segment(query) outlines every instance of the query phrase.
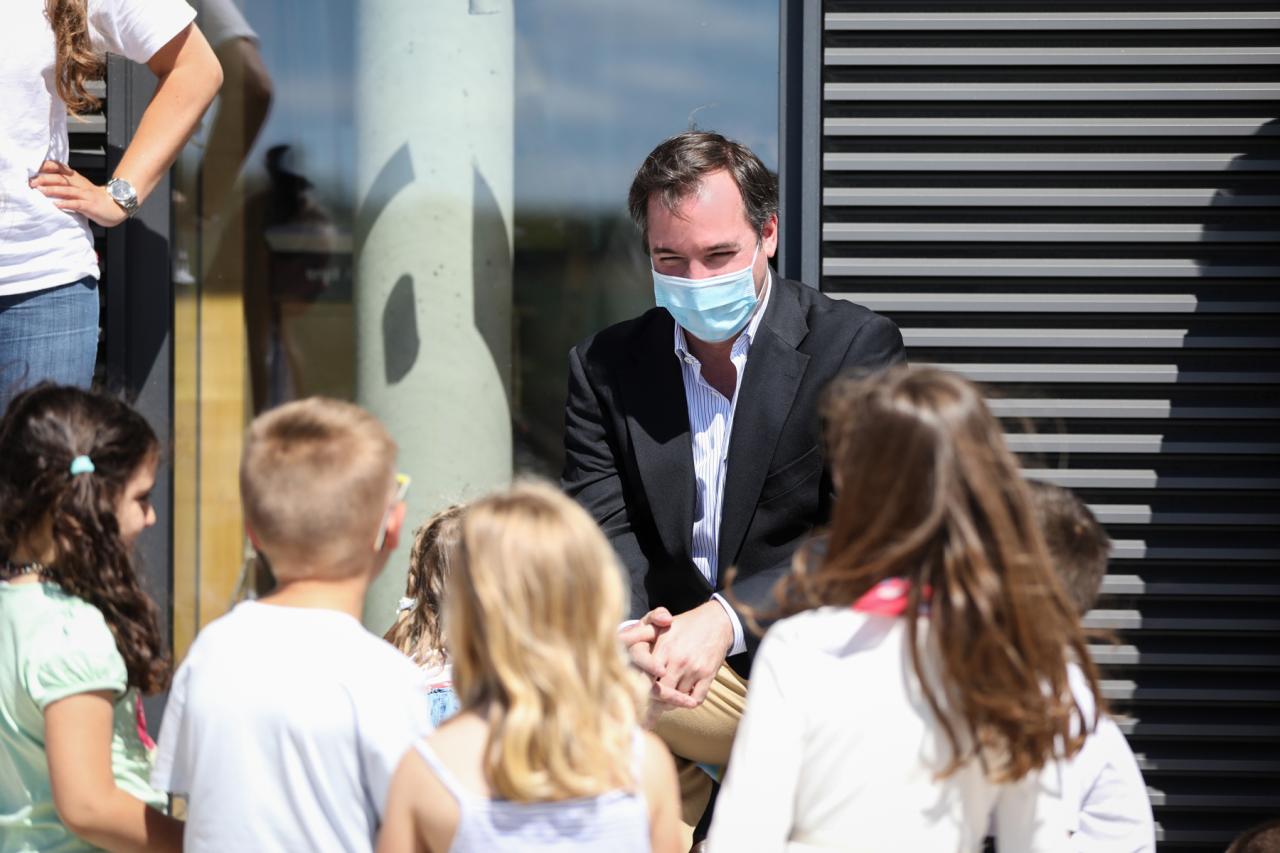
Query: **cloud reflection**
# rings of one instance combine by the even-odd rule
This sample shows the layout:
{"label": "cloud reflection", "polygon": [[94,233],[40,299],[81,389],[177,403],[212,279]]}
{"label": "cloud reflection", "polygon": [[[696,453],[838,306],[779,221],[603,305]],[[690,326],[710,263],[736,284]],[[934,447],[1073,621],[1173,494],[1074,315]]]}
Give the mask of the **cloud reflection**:
{"label": "cloud reflection", "polygon": [[652,0],[643,4],[601,3],[596,0],[557,0],[553,2],[517,3],[516,203],[553,208],[621,208],[630,176],[642,158],[659,140],[689,127],[691,116],[698,127],[718,130],[753,147],[772,166],[777,158],[778,0]]}

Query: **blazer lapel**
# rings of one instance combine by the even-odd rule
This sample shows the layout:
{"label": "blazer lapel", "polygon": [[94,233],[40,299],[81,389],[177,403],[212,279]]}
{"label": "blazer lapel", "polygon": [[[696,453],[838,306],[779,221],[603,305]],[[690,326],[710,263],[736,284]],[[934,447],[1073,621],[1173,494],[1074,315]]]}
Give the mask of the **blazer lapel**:
{"label": "blazer lapel", "polygon": [[809,330],[794,288],[803,286],[775,277],[769,306],[750,347],[745,375],[741,380],[727,460],[727,477],[724,490],[718,552],[718,574],[721,579],[736,559],[751,519],[781,432],[789,415],[810,357],[796,349]]}
{"label": "blazer lapel", "polygon": [[692,520],[696,487],[686,398],[680,365],[673,351],[674,322],[664,313],[663,321],[654,323],[655,331],[650,333],[631,361],[629,374],[622,384],[628,428],[639,473],[653,518],[665,549],[676,564],[689,562],[692,549]]}

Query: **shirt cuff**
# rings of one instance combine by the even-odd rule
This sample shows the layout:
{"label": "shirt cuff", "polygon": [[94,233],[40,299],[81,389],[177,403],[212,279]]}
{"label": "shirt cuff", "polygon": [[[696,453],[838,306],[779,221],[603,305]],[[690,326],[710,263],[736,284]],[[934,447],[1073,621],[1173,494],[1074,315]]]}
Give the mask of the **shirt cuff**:
{"label": "shirt cuff", "polygon": [[739,654],[746,651],[745,637],[742,625],[738,616],[726,600],[718,592],[711,597],[721,604],[730,620],[733,631],[733,644],[728,652],[728,656]]}

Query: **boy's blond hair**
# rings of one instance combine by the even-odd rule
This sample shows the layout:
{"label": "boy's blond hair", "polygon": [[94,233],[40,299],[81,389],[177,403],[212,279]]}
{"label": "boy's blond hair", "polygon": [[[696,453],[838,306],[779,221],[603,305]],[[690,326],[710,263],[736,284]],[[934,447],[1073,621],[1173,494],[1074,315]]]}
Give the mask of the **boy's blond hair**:
{"label": "boy's blond hair", "polygon": [[617,633],[626,612],[626,594],[616,556],[597,525],[581,507],[550,485],[524,482],[475,502],[463,517],[461,545],[453,565],[445,604],[446,624],[455,688],[463,707],[485,715],[491,727],[482,763],[497,797],[518,802],[552,801],[597,795],[621,788],[633,788],[633,741],[646,684],[631,671]]}
{"label": "boy's blond hair", "polygon": [[240,488],[246,520],[280,580],[299,579],[295,576],[280,577],[281,566],[309,569],[306,577],[350,577],[368,569],[375,557],[374,544],[380,522],[394,493],[395,442],[377,419],[356,405],[328,398],[314,397],[282,405],[254,419],[248,430],[240,468]]}

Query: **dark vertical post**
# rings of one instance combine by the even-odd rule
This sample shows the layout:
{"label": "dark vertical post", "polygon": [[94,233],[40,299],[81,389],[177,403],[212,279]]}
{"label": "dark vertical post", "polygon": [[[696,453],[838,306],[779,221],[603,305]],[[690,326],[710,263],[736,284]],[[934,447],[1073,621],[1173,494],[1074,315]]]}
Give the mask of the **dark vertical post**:
{"label": "dark vertical post", "polygon": [[821,233],[822,48],[822,0],[782,0],[780,4],[779,159],[781,239],[778,256],[778,271],[784,277],[799,280],[813,287],[819,286]]}
{"label": "dark vertical post", "polygon": [[[151,498],[157,514],[157,525],[140,538],[138,556],[148,591],[161,611],[161,627],[166,645],[172,636],[172,584],[173,504],[172,469],[166,457],[172,445],[173,358],[171,340],[173,317],[169,250],[170,236],[170,184],[167,176],[155,188],[135,217],[107,233],[103,289],[105,297],[106,377],[145,416],[161,440],[164,452]],[[113,175],[123,152],[131,140],[155,88],[155,79],[148,69],[112,55],[108,60],[106,113],[108,177]],[[164,696],[146,703],[153,733],[161,718]]]}

